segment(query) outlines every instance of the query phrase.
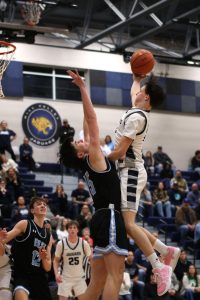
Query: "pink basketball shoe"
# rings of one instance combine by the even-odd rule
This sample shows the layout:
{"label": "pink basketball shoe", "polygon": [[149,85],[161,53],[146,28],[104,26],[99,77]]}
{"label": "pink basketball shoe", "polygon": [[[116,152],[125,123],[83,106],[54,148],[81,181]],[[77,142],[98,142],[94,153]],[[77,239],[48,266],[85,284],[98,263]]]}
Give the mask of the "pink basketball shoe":
{"label": "pink basketball shoe", "polygon": [[175,268],[179,258],[180,254],[180,249],[176,247],[168,246],[167,249],[168,247],[168,252],[166,256],[163,256],[163,262],[166,266],[167,265],[171,266],[173,271],[174,271]]}
{"label": "pink basketball shoe", "polygon": [[171,285],[171,280],[172,270],[171,266],[164,265],[163,264],[161,268],[157,268],[153,269],[153,273],[156,275],[157,287],[157,292],[158,296],[161,296],[165,294],[169,289]]}

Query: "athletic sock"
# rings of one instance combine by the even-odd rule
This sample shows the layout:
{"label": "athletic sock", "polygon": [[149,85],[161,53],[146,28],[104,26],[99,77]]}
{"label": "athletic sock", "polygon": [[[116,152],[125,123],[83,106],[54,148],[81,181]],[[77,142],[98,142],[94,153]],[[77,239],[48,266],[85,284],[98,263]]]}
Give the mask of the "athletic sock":
{"label": "athletic sock", "polygon": [[154,249],[158,251],[161,255],[166,256],[168,252],[168,247],[162,242],[158,239],[157,238],[153,247]]}
{"label": "athletic sock", "polygon": [[155,252],[153,253],[149,256],[147,258],[151,264],[153,269],[156,268],[161,268],[163,265],[160,261],[156,253]]}

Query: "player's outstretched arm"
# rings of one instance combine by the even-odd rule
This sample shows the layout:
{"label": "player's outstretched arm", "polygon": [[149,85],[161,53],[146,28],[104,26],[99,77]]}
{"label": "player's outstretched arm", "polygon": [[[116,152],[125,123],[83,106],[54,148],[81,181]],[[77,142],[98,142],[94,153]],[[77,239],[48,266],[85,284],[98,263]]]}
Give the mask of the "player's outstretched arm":
{"label": "player's outstretched arm", "polygon": [[25,233],[27,226],[27,220],[22,220],[17,223],[12,230],[8,232],[4,229],[0,231],[0,242],[3,244],[5,244],[9,242],[18,236],[23,234],[24,233]]}
{"label": "player's outstretched arm", "polygon": [[84,116],[83,125],[83,129],[84,139],[89,145],[90,141],[89,130],[87,122]]}
{"label": "player's outstretched arm", "polygon": [[106,166],[105,159],[101,150],[100,145],[99,133],[99,129],[97,121],[96,113],[86,87],[85,83],[82,79],[77,72],[68,71],[68,74],[72,77],[73,81],[72,82],[78,86],[80,90],[83,106],[84,116],[87,128],[88,128],[89,136],[89,152],[90,162],[97,170],[101,171],[105,170]]}
{"label": "player's outstretched arm", "polygon": [[141,87],[141,83],[142,79],[145,79],[143,78],[147,76],[143,75],[140,75],[142,76],[135,74],[133,74],[133,83],[132,85],[130,94],[131,94],[132,107],[136,106],[135,105],[135,100],[137,95],[140,91]]}
{"label": "player's outstretched arm", "polygon": [[89,132],[90,139],[97,139],[98,143],[99,141],[99,129],[98,127],[96,114],[92,103],[86,87],[85,83],[76,70],[76,72],[73,72],[70,70],[66,72],[73,78],[72,82],[79,87],[83,104],[84,117],[87,123]]}

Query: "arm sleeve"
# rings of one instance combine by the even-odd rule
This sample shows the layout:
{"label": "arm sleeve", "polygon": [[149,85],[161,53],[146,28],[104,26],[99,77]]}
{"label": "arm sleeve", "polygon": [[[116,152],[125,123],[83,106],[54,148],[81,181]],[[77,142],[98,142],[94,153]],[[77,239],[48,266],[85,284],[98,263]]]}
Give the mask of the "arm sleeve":
{"label": "arm sleeve", "polygon": [[30,154],[31,155],[33,155],[33,149],[29,144]]}
{"label": "arm sleeve", "polygon": [[16,134],[13,130],[9,130],[9,132],[10,136],[11,136],[15,137],[16,135]]}
{"label": "arm sleeve", "polygon": [[144,128],[145,124],[145,118],[139,114],[135,113],[135,114],[130,115],[125,122],[125,126],[123,134],[123,136],[125,136],[133,140],[134,140],[137,134],[141,132]]}
{"label": "arm sleeve", "polygon": [[74,189],[71,194],[71,197],[75,197],[76,199],[76,193]]}
{"label": "arm sleeve", "polygon": [[23,155],[23,148],[21,144],[19,148],[20,157],[24,156]]}
{"label": "arm sleeve", "polygon": [[90,246],[87,241],[83,240],[84,245],[83,243],[85,255],[88,257],[91,255],[91,250]]}
{"label": "arm sleeve", "polygon": [[55,254],[56,257],[61,258],[62,252],[62,241],[59,241],[57,244]]}

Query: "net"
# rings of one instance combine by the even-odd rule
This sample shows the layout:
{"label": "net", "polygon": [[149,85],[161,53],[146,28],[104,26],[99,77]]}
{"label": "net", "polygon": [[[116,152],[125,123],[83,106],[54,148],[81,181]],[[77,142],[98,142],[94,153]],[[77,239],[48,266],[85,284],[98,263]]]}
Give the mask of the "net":
{"label": "net", "polygon": [[43,9],[44,11],[45,5],[40,3],[33,0],[31,2],[31,0],[23,3],[21,7],[21,12],[22,16],[24,19],[26,24],[32,26],[34,26],[38,24],[40,20]]}
{"label": "net", "polygon": [[4,71],[5,71],[9,64],[13,56],[16,49],[16,46],[7,42],[3,41],[0,41],[0,98],[4,98],[4,95],[2,87],[2,79]]}

